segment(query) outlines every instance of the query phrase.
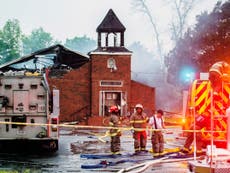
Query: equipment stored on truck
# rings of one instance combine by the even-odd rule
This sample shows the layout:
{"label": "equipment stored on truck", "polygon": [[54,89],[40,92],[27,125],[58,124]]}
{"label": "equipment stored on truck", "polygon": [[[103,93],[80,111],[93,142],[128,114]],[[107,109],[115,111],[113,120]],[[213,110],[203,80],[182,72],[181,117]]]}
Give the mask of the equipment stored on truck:
{"label": "equipment stored on truck", "polygon": [[37,146],[39,148],[34,148],[34,150],[43,149],[51,151],[55,151],[58,150],[58,146],[59,132],[58,128],[59,118],[59,90],[55,89],[51,91],[50,90],[45,74],[35,73],[28,73],[21,71],[13,72],[9,71],[4,73],[0,77],[0,145],[1,149],[6,147],[19,146],[23,146],[25,150],[29,149],[33,146]]}

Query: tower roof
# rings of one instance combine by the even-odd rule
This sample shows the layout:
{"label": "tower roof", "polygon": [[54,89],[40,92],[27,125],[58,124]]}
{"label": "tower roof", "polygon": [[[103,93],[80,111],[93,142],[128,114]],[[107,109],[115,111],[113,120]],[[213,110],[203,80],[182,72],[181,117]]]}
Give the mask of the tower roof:
{"label": "tower roof", "polygon": [[126,29],[122,23],[120,21],[113,11],[114,10],[110,9],[99,26],[98,26],[96,31],[99,32],[124,32]]}

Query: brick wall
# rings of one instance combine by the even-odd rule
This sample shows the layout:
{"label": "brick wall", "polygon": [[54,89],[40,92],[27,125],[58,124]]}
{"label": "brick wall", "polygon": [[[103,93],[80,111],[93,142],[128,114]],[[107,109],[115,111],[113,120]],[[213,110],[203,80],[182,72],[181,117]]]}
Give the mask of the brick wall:
{"label": "brick wall", "polygon": [[89,63],[87,63],[81,67],[77,69],[72,70],[64,75],[60,77],[49,77],[49,81],[50,85],[51,88],[55,87],[60,90],[60,121],[74,121],[79,120],[86,116],[86,114],[89,114],[89,110],[90,106],[89,107],[90,100],[89,89],[90,91],[89,76]]}
{"label": "brick wall", "polygon": [[133,112],[135,105],[139,103],[143,105],[144,109],[144,110],[148,115],[152,114],[152,110],[155,110],[155,88],[153,88],[149,86],[145,85],[135,81],[131,81],[131,105],[130,109],[131,108],[130,112]]}

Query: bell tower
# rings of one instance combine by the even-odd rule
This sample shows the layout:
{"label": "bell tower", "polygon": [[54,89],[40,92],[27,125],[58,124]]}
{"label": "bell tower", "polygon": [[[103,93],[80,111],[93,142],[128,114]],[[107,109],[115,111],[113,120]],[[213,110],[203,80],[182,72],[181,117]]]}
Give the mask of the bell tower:
{"label": "bell tower", "polygon": [[131,74],[131,58],[132,52],[125,48],[124,39],[124,33],[126,29],[120,21],[112,9],[110,9],[96,30],[98,35],[97,48],[89,53],[90,57],[91,68],[91,114],[96,115],[103,116],[108,115],[108,111],[111,106],[116,105],[119,107],[121,115],[126,115],[130,98]]}
{"label": "bell tower", "polygon": [[119,20],[115,14],[111,8],[102,22],[97,28],[98,38],[98,46],[99,48],[104,47],[110,48],[115,47],[124,47],[124,33],[126,29],[123,25]]}

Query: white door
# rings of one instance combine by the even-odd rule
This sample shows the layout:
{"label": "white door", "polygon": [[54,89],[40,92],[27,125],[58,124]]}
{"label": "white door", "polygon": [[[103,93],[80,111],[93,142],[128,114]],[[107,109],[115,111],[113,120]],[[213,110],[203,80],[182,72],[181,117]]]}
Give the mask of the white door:
{"label": "white door", "polygon": [[109,108],[114,105],[115,105],[119,108],[120,112],[120,115],[125,115],[126,113],[126,94],[125,96],[124,92],[114,91],[101,91],[100,94],[100,102],[99,115],[101,116],[105,116],[109,115]]}

